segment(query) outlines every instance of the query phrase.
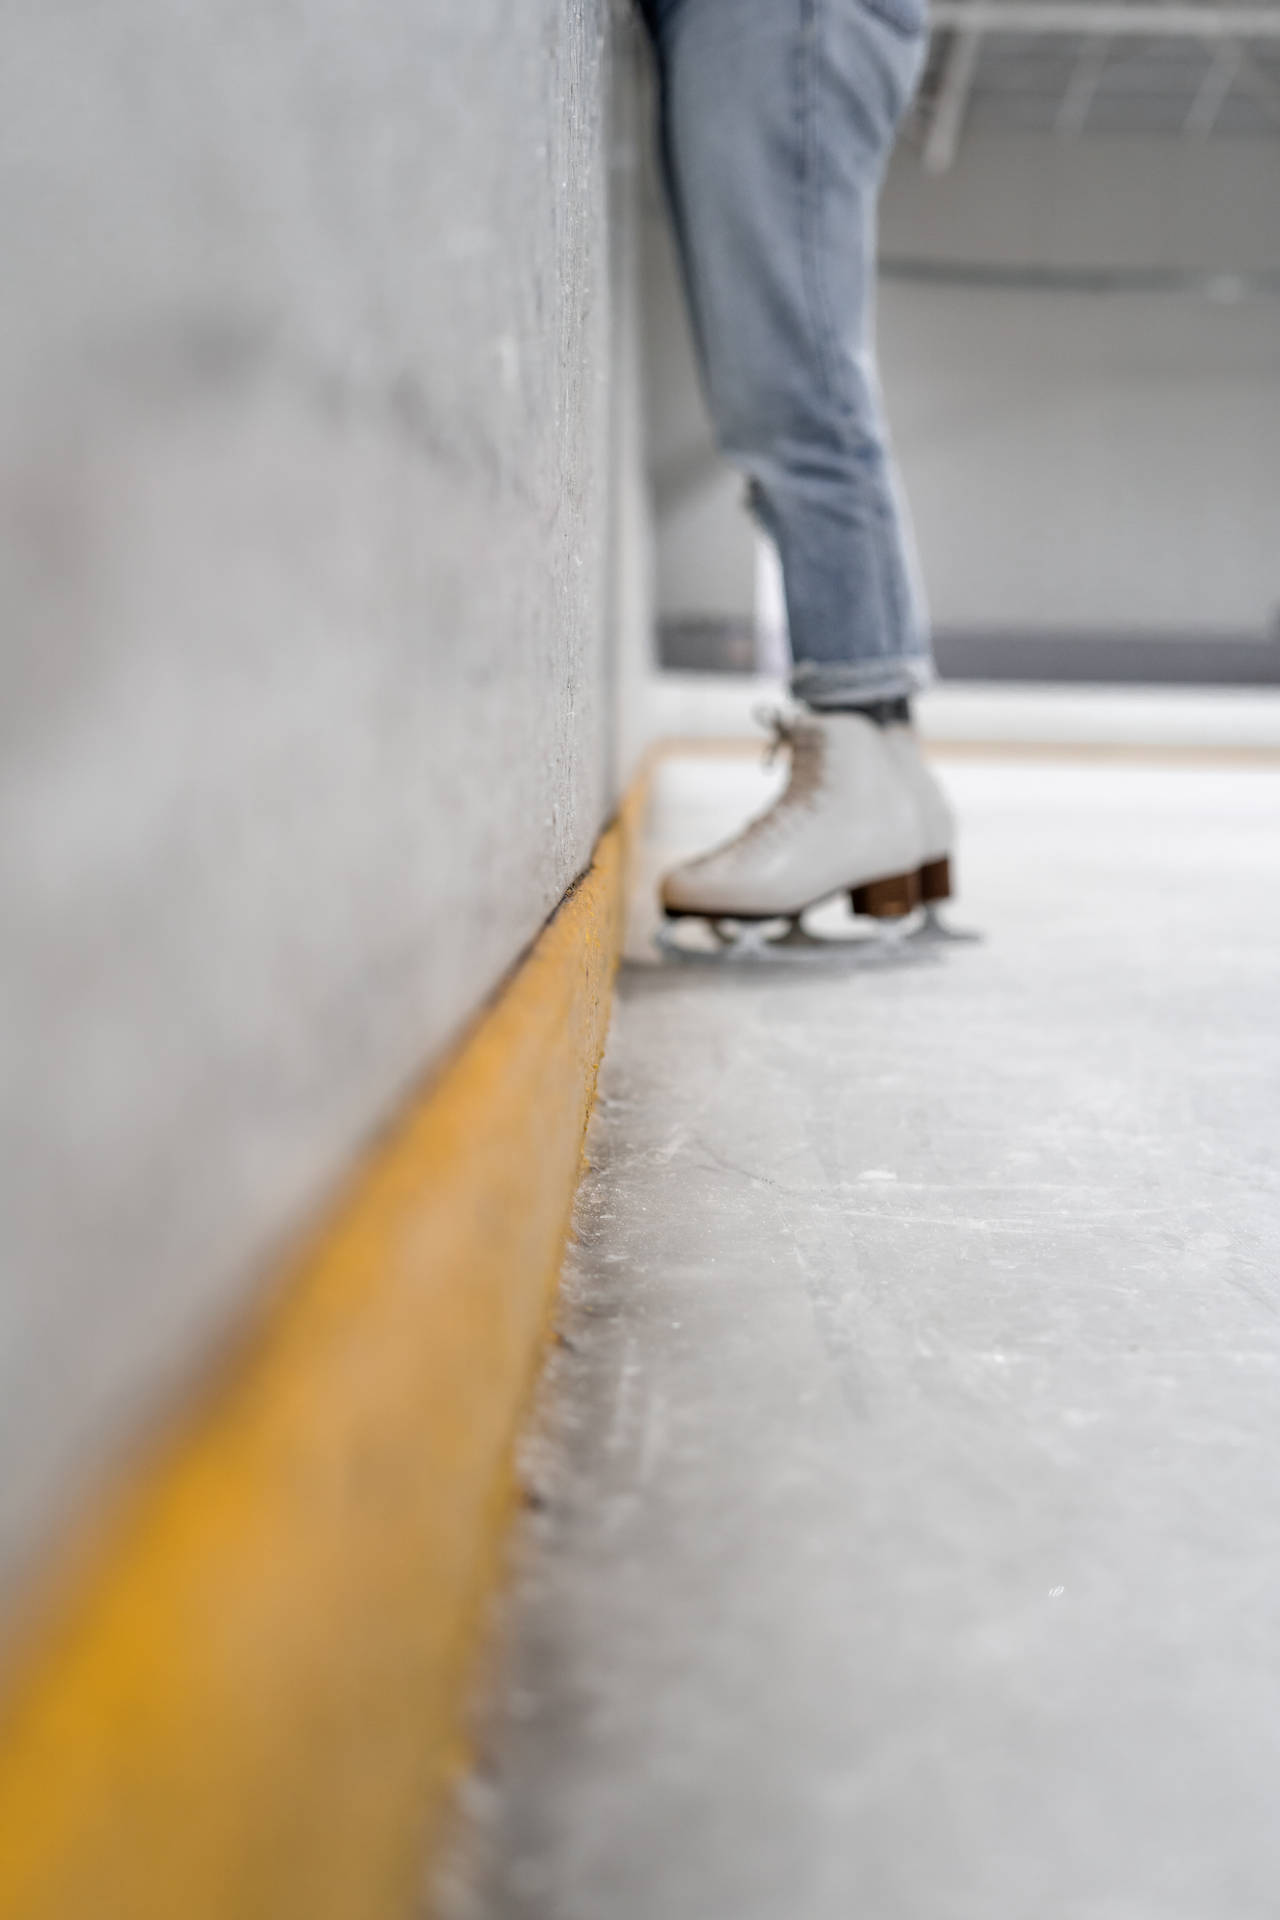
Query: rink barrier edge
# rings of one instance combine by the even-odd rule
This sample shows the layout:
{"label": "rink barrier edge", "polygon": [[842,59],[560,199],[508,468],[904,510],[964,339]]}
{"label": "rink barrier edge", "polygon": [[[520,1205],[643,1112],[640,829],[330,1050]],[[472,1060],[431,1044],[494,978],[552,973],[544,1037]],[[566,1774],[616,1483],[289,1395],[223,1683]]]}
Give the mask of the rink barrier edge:
{"label": "rink barrier edge", "polygon": [[549,1330],[622,943],[628,854],[645,793],[639,778],[583,875],[455,1052],[388,1128],[288,1271],[276,1276],[258,1318],[45,1561],[0,1649],[0,1920],[381,1920],[422,1913],[423,1885],[467,1751],[467,1710],[516,1490],[514,1450]]}

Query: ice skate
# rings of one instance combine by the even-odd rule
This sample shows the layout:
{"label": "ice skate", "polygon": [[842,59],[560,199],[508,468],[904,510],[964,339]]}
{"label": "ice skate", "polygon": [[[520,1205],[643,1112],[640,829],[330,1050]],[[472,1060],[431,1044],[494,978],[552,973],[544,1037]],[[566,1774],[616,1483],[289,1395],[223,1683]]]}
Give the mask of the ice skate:
{"label": "ice skate", "polygon": [[952,928],[942,917],[941,906],[952,898],[956,829],[954,813],[942,787],[921,752],[917,734],[909,722],[892,722],[885,730],[886,743],[897,764],[903,782],[913,798],[917,810],[921,839],[921,864],[919,872],[921,914],[908,937],[921,942],[976,941],[982,936]]}
{"label": "ice skate", "polygon": [[[658,944],[683,957],[714,956],[737,959],[807,957],[870,944],[812,934],[802,920],[809,909],[841,895],[879,932],[881,949],[889,947],[919,904],[923,841],[920,807],[882,728],[860,713],[835,713],[775,722],[776,743],[790,747],[790,779],[775,803],[729,842],[672,870],[662,882],[661,901],[667,924]],[[700,921],[711,930],[713,945],[692,949],[673,936],[673,923]]]}

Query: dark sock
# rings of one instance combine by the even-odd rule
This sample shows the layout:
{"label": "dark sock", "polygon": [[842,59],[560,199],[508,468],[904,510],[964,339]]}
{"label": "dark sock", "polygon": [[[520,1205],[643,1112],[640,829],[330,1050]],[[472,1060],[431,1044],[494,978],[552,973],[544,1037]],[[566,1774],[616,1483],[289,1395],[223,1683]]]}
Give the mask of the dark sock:
{"label": "dark sock", "polygon": [[870,702],[853,702],[836,704],[825,704],[812,710],[821,714],[836,713],[856,713],[868,718],[881,727],[911,721],[911,707],[909,696],[901,696],[897,698]]}

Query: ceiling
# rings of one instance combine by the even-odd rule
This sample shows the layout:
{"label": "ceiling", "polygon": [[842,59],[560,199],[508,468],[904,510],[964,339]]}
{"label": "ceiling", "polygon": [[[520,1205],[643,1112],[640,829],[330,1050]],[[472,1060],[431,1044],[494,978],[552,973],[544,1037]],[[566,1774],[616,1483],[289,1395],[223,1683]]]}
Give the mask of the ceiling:
{"label": "ceiling", "polygon": [[[1185,134],[1188,138],[1280,137],[1280,37],[1232,37],[1207,32],[1023,31],[968,31],[947,25],[934,30],[917,109],[917,132],[936,171],[946,170],[966,129],[1009,128],[1076,138],[1112,133]],[[1125,9],[1113,0],[1098,17],[1110,30]],[[1082,0],[1071,15],[1090,29],[1091,0]],[[1023,4],[1016,11],[1023,26],[1034,9]],[[1149,28],[1154,9],[1141,7],[1142,25]],[[1193,10],[1203,19],[1213,11],[1206,4]]]}

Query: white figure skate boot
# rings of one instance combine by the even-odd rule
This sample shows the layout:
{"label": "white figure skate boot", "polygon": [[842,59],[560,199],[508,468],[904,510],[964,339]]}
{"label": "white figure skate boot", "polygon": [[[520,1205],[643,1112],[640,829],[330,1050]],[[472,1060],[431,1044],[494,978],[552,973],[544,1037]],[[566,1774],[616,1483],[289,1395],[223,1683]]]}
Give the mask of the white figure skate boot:
{"label": "white figure skate boot", "polygon": [[952,929],[941,920],[939,909],[953,894],[956,827],[954,812],[938,780],[922,754],[916,732],[909,722],[892,722],[885,730],[886,742],[915,805],[920,828],[921,860],[919,875],[919,898],[924,910],[923,919],[911,938],[927,941],[974,941],[981,936]]}
{"label": "white figure skate boot", "polygon": [[920,897],[925,905],[949,899],[952,893],[952,869],[956,832],[954,812],[939,782],[923,756],[915,730],[909,722],[894,721],[885,728],[885,740],[900,770],[900,775],[916,806],[921,836]]}
{"label": "white figure skate boot", "polygon": [[661,899],[667,918],[698,917],[717,924],[788,920],[797,926],[805,909],[840,893],[848,893],[855,911],[882,920],[900,919],[918,905],[922,844],[921,820],[915,797],[881,726],[857,713],[833,713],[775,722],[778,739],[791,749],[790,779],[774,806],[726,844],[671,871],[662,882]]}

